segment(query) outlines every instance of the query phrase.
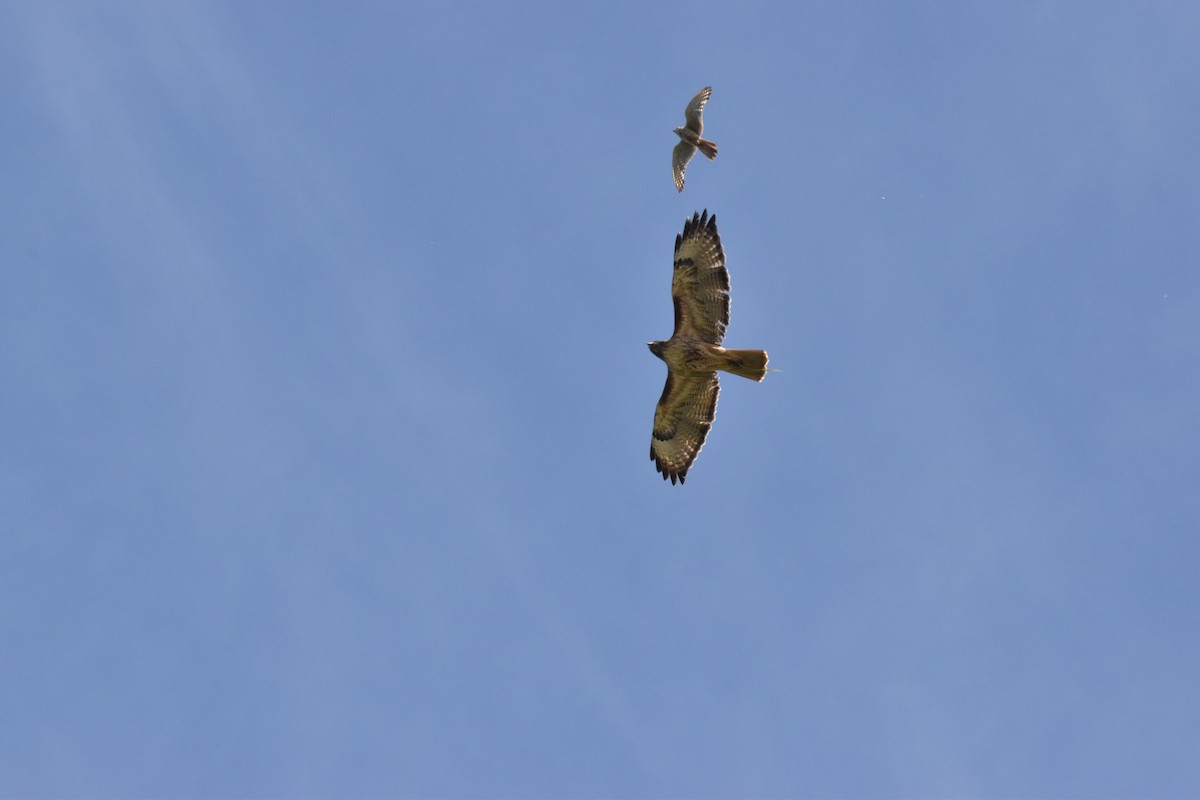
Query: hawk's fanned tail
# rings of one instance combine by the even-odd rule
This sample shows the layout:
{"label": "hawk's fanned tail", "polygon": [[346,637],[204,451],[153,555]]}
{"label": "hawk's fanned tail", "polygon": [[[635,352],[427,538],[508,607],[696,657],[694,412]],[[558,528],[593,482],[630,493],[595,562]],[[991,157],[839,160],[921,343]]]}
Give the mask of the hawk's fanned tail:
{"label": "hawk's fanned tail", "polygon": [[724,354],[728,359],[728,364],[722,369],[733,374],[759,382],[763,380],[767,371],[768,355],[765,350],[739,350],[727,349]]}
{"label": "hawk's fanned tail", "polygon": [[708,159],[713,160],[717,155],[717,147],[716,143],[702,138],[697,140],[696,145],[699,149]]}

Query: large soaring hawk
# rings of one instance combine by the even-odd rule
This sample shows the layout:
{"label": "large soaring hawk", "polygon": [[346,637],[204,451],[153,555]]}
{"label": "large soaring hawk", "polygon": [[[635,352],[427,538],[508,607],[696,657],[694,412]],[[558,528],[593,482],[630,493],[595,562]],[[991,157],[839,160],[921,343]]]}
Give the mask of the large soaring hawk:
{"label": "large soaring hawk", "polygon": [[712,87],[705,87],[692,98],[685,110],[685,126],[673,129],[681,141],[674,147],[672,155],[672,166],[674,181],[678,191],[683,192],[685,171],[688,164],[698,149],[709,159],[715,159],[717,152],[717,144],[701,138],[703,127],[702,115],[704,106],[712,94]]}
{"label": "large soaring hawk", "polygon": [[719,386],[717,371],[721,370],[757,381],[765,378],[768,355],[763,350],[728,350],[720,346],[729,320],[730,283],[722,245],[717,231],[715,215],[709,217],[706,210],[685,221],[683,232],[676,237],[672,289],[675,328],[670,340],[649,342],[649,349],[667,364],[668,373],[665,386],[655,412],[650,455],[665,480],[684,482],[688,471],[702,447],[715,415]]}

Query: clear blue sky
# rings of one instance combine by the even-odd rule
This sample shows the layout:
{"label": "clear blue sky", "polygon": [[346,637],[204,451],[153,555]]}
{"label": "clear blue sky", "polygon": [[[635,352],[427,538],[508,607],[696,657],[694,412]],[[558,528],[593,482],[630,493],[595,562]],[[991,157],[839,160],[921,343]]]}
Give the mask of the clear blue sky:
{"label": "clear blue sky", "polygon": [[[1181,2],[523,4],[49,3],[0,4],[0,797],[1197,797],[1200,783],[1200,4]],[[648,458],[651,418],[666,372],[644,343],[671,333],[671,248],[686,216],[715,211],[733,279],[729,346],[767,348],[778,371],[759,384],[727,377],[713,431],[684,488],[663,483]],[[675,193],[668,164],[685,103],[703,85],[715,87],[705,120],[721,156],[693,162],[684,194]]]}

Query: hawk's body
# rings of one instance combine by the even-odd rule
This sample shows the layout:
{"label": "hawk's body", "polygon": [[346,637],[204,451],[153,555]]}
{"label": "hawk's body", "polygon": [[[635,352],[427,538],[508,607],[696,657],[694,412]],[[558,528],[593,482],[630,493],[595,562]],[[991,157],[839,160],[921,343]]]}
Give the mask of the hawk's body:
{"label": "hawk's body", "polygon": [[670,340],[650,342],[649,349],[668,365],[668,377],[655,413],[650,455],[665,480],[684,482],[687,472],[702,447],[715,415],[719,385],[717,371],[725,371],[760,382],[766,374],[767,352],[760,350],[728,350],[720,346],[729,320],[730,284],[723,251],[714,217],[705,212],[685,221],[683,233],[676,238],[672,293],[676,326]]}
{"label": "hawk's body", "polygon": [[685,170],[698,148],[708,159],[715,159],[717,152],[717,145],[713,142],[701,138],[703,127],[702,115],[704,106],[712,94],[712,87],[705,87],[692,98],[685,110],[685,126],[673,129],[681,141],[674,147],[672,155],[672,166],[674,181],[678,191],[683,192]]}

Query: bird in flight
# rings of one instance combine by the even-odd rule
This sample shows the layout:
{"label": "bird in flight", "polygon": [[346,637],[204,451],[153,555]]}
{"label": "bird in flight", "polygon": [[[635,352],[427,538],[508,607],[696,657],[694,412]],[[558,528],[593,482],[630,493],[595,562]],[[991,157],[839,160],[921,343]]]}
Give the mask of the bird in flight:
{"label": "bird in flight", "polygon": [[692,98],[685,110],[685,126],[673,129],[681,141],[673,148],[672,165],[674,181],[678,191],[683,192],[685,171],[688,164],[698,149],[709,159],[715,159],[717,152],[717,145],[713,142],[700,138],[703,131],[702,115],[704,106],[711,96],[712,87],[705,87]]}
{"label": "bird in flight", "polygon": [[762,350],[733,350],[720,347],[729,320],[730,284],[723,248],[717,231],[715,215],[709,217],[707,210],[685,221],[683,232],[676,237],[672,286],[675,330],[669,340],[648,342],[650,351],[668,365],[667,380],[655,411],[650,456],[665,481],[684,483],[688,471],[703,445],[714,418],[719,390],[718,370],[761,382],[767,372],[768,354]]}

